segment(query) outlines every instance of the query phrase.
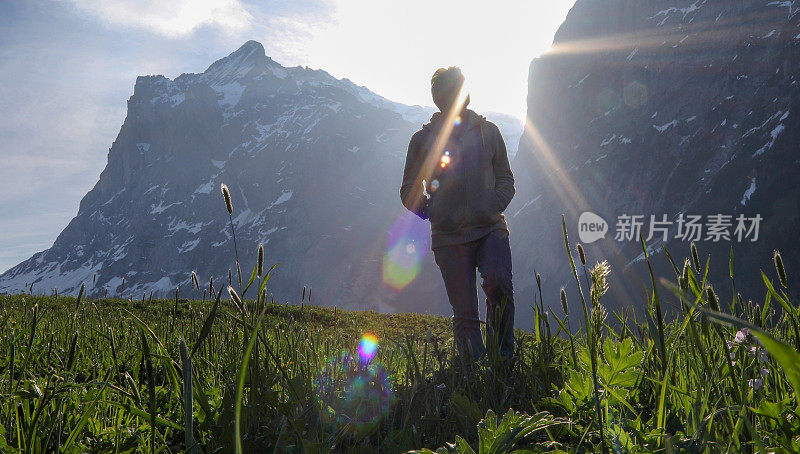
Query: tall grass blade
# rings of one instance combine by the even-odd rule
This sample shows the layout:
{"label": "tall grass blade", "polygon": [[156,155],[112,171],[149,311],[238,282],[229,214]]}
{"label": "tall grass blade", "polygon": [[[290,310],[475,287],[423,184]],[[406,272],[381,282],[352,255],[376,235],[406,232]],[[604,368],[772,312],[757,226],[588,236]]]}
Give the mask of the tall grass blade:
{"label": "tall grass blade", "polygon": [[266,307],[261,312],[254,326],[248,343],[243,356],[241,365],[238,373],[235,403],[235,431],[234,435],[235,447],[235,452],[239,454],[243,453],[241,437],[241,413],[244,383],[251,352],[255,342],[258,336],[258,332],[266,312]]}
{"label": "tall grass blade", "polygon": [[155,453],[156,433],[156,420],[157,416],[156,409],[155,378],[153,372],[151,353],[150,348],[143,329],[140,332],[146,370],[147,382],[149,396],[148,403],[150,430],[150,447],[151,453]]}
{"label": "tall grass blade", "polygon": [[194,445],[193,422],[193,389],[192,374],[193,368],[191,358],[188,352],[188,348],[184,340],[180,339],[179,346],[182,366],[183,378],[183,398],[185,446],[189,449],[189,454],[193,454],[197,451]]}
{"label": "tall grass blade", "polygon": [[223,289],[220,289],[215,298],[214,304],[209,314],[206,318],[202,327],[199,335],[192,348],[191,355],[192,357],[210,333],[214,322],[217,316],[221,297]]}

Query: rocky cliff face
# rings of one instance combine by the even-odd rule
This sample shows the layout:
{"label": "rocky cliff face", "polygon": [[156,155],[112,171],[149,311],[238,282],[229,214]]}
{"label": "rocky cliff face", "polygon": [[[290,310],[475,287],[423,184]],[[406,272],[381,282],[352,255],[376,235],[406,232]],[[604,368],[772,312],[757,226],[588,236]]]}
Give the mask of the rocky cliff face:
{"label": "rocky cliff face", "polygon": [[[128,104],[128,115],[108,154],[108,163],[95,187],[83,198],[77,215],[49,249],[39,253],[0,276],[0,292],[21,291],[33,282],[35,292],[76,293],[84,281],[89,293],[139,297],[145,294],[170,295],[178,285],[187,298],[202,293],[190,289],[190,274],[194,269],[204,283],[213,275],[217,288],[228,283],[228,268],[236,275],[233,240],[219,184],[228,184],[233,198],[233,217],[244,279],[250,276],[259,242],[265,245],[267,265],[280,262],[268,289],[279,300],[299,301],[303,285],[311,287],[313,304],[392,311],[447,312],[447,305],[436,267],[428,253],[429,229],[401,206],[398,193],[409,136],[431,117],[432,109],[394,103],[346,80],[337,80],[324,71],[298,67],[286,68],[267,57],[260,43],[250,41],[200,74],[184,74],[172,80],[162,76],[140,76]],[[518,141],[522,125],[505,130],[509,141]],[[489,119],[512,124],[508,117],[489,115]]]}
{"label": "rocky cliff face", "polygon": [[[544,276],[545,302],[556,308],[558,286],[570,284],[560,224],[563,212],[573,244],[579,242],[578,221],[580,214],[590,210],[608,222],[607,237],[585,246],[590,262],[608,257],[612,265],[611,306],[621,307],[642,299],[644,281],[632,265],[645,257],[636,240],[614,240],[623,215],[643,215],[642,231],[659,274],[675,279],[663,251],[664,245],[676,260],[688,256],[690,242],[679,229],[678,216],[700,215],[703,228],[698,246],[702,260],[710,253],[715,257],[717,290],[730,293],[727,263],[732,246],[737,288],[745,298],[763,298],[759,267],[772,276],[771,250],[780,248],[790,269],[800,269],[800,256],[794,246],[800,227],[799,153],[800,105],[797,77],[800,71],[800,5],[795,1],[748,1],[578,0],[554,38],[553,51],[531,62],[529,79],[528,121],[515,164],[518,194],[509,211],[519,298],[532,301],[534,282],[531,276],[534,268]],[[761,216],[758,240],[751,235],[738,240],[737,219],[741,214],[747,219]],[[730,240],[714,236],[709,229],[714,214],[732,217],[715,219],[730,235]],[[660,230],[648,240],[651,214],[660,222],[667,215],[667,236]]]}

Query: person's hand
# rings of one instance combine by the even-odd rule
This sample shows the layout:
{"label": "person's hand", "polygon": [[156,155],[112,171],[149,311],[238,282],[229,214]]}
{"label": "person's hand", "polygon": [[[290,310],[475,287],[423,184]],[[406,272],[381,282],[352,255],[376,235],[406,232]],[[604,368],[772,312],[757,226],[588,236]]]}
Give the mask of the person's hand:
{"label": "person's hand", "polygon": [[430,198],[426,197],[423,201],[419,210],[416,214],[422,219],[425,220],[429,220],[428,211],[430,204]]}

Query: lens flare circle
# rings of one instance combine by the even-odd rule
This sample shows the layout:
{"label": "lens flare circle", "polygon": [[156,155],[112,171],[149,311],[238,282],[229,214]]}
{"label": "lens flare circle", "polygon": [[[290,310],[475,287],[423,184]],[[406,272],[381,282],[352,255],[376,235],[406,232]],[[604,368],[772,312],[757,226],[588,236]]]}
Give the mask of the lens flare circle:
{"label": "lens flare circle", "polygon": [[404,266],[391,258],[388,252],[383,259],[383,283],[396,290],[401,290],[414,280],[420,272],[420,262],[413,263],[409,266]]}
{"label": "lens flare circle", "polygon": [[[387,415],[393,399],[390,377],[378,362],[366,363],[360,359],[361,353],[359,346],[359,355],[355,356],[346,352],[342,352],[330,358],[318,372],[313,382],[315,397],[319,405],[321,419],[325,422],[345,431],[358,432],[374,426]],[[363,345],[369,335],[365,335],[362,339]],[[377,337],[375,337],[375,347],[377,347]],[[366,342],[371,344],[371,339]]]}
{"label": "lens flare circle", "polygon": [[[382,267],[383,283],[394,290],[401,290],[416,278],[420,271],[422,260],[430,249],[430,228],[428,224],[410,211],[405,211],[387,231],[387,248],[383,258]],[[438,182],[432,182],[431,191],[435,191],[439,186]]]}
{"label": "lens flare circle", "polygon": [[648,99],[647,87],[640,82],[634,80],[626,85],[623,91],[623,98],[626,105],[632,108],[638,108],[646,104]]}
{"label": "lens flare circle", "polygon": [[364,363],[368,363],[372,360],[375,355],[377,351],[378,342],[378,338],[375,334],[367,333],[363,335],[359,345],[358,354],[359,352],[359,357]]}

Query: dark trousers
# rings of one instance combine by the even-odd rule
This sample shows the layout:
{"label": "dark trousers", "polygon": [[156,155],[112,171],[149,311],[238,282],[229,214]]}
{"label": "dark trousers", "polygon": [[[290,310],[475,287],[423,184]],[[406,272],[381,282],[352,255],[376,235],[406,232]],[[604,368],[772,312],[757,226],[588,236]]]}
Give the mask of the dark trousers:
{"label": "dark trousers", "polygon": [[484,356],[486,351],[481,335],[476,282],[476,267],[481,274],[483,288],[487,298],[487,340],[489,335],[498,335],[500,353],[508,358],[513,354],[514,344],[514,307],[512,277],[512,264],[508,233],[503,230],[495,230],[483,237],[471,242],[439,247],[433,250],[436,263],[440,268],[450,303],[453,309],[453,329],[457,348],[461,354],[472,359],[478,359]]}

